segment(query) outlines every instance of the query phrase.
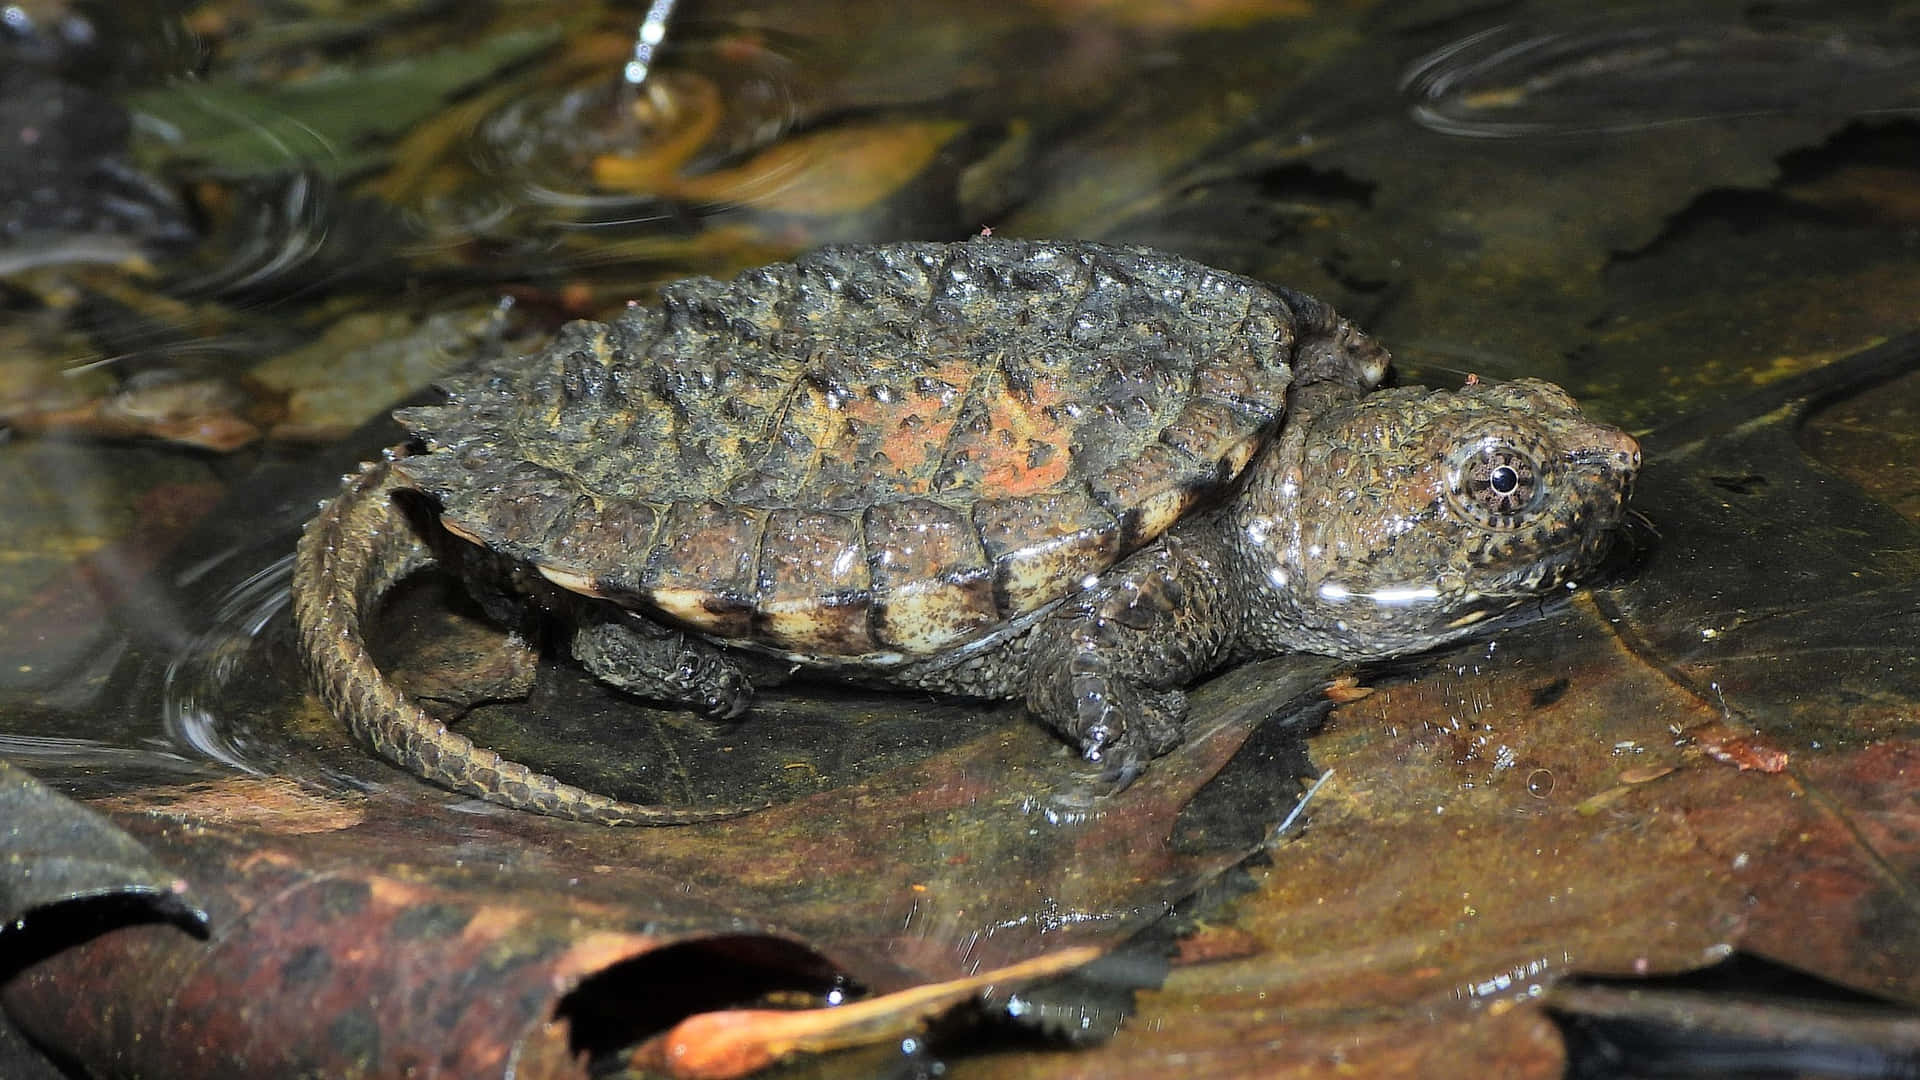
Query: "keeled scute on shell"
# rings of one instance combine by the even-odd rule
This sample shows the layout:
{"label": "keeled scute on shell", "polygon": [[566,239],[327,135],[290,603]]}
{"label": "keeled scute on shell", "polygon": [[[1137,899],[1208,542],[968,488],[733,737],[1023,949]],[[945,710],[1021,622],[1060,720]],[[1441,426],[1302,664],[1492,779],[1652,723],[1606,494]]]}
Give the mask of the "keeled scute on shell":
{"label": "keeled scute on shell", "polygon": [[632,308],[611,324],[573,322],[544,351],[449,381],[447,402],[397,414],[429,447],[396,467],[443,505],[443,519],[456,533],[528,561],[564,586],[663,614],[696,630],[799,653],[856,659],[927,656],[981,636],[1076,589],[1234,480],[1273,429],[1285,405],[1295,336],[1324,331],[1334,316],[1319,302],[1161,253],[1088,244],[985,239],[962,243],[829,248],[723,282],[698,278],[666,285],[656,306]]}

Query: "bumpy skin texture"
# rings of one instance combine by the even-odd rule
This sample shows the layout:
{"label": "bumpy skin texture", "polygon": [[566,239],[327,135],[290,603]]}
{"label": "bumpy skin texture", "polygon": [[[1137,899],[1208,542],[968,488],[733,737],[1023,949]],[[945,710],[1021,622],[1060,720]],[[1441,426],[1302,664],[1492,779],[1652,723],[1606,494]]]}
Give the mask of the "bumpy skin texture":
{"label": "bumpy skin texture", "polygon": [[1333,405],[1286,432],[1238,497],[1220,511],[1238,561],[1234,576],[1267,582],[1241,631],[1243,648],[1252,653],[1310,652],[1356,659],[1377,659],[1426,649],[1474,630],[1478,624],[1565,585],[1599,560],[1622,517],[1641,458],[1636,440],[1618,429],[1586,420],[1571,397],[1551,383],[1522,379],[1444,393],[1404,386]]}
{"label": "bumpy skin texture", "polygon": [[1482,619],[1563,583],[1591,563],[1621,513],[1639,453],[1627,435],[1586,421],[1558,388],[1530,381],[1451,392],[1371,391],[1385,373],[1386,352],[1317,301],[1152,251],[987,239],[963,244],[832,248],[723,283],[700,278],[665,287],[658,308],[634,308],[613,324],[573,323],[545,351],[452,381],[447,404],[401,412],[428,450],[365,473],[310,527],[295,565],[296,612],[317,682],[361,738],[383,755],[450,787],[507,804],[590,820],[670,823],[676,814],[612,802],[486,757],[393,695],[358,645],[358,617],[408,564],[390,492],[413,486],[435,499],[446,530],[521,566],[530,603],[575,625],[575,657],[612,685],[730,717],[745,710],[753,690],[737,649],[861,682],[1024,701],[1038,716],[1123,780],[1179,742],[1188,684],[1238,657],[1302,650],[1356,658],[1416,651],[1462,635]]}

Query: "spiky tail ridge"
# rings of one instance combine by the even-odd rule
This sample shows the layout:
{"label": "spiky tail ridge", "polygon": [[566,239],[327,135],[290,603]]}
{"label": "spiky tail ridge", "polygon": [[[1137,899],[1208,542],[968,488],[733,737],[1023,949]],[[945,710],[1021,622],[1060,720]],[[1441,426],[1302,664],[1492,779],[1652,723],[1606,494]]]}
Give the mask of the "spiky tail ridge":
{"label": "spiky tail ridge", "polygon": [[388,460],[365,464],[306,527],[298,544],[292,579],[292,607],[304,658],[311,680],[330,710],[361,743],[386,760],[439,786],[515,809],[606,825],[677,826],[737,816],[759,807],[683,808],[632,803],[587,791],[480,747],[426,712],[390,682],[375,664],[366,645],[362,622],[389,590],[409,574],[435,563],[434,554],[391,498],[403,486]]}

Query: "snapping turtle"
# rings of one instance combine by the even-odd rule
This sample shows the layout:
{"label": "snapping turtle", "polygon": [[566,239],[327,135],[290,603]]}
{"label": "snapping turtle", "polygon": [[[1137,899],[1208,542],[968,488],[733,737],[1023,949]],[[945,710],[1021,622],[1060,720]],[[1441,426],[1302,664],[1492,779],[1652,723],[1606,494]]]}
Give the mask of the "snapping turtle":
{"label": "snapping turtle", "polygon": [[754,655],[852,681],[1025,702],[1037,716],[1123,780],[1180,741],[1185,685],[1232,661],[1299,650],[1362,660],[1426,649],[1566,582],[1594,562],[1621,516],[1640,453],[1629,435],[1586,420],[1565,392],[1540,381],[1379,390],[1388,354],[1320,301],[1145,248],[979,238],[965,243],[833,247],[723,281],[681,280],[608,324],[573,322],[544,350],[447,380],[445,403],[398,412],[426,450],[367,465],[306,529],[294,564],[294,609],[309,666],[326,701],[375,752],[441,785],[514,807],[611,824],[670,824],[726,812],[634,805],[584,791],[473,746],[395,691],[367,657],[358,621],[385,589],[433,555],[391,500],[397,490],[425,493],[467,566],[493,565],[482,599],[510,596],[567,620],[574,656],[608,684],[729,718],[749,707]]}

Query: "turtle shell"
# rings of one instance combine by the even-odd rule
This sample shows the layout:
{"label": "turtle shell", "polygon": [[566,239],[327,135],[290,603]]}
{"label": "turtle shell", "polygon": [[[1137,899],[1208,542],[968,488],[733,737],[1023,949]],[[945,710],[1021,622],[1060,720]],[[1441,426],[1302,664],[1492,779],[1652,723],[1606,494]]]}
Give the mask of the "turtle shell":
{"label": "turtle shell", "polygon": [[831,247],[722,282],[698,277],[665,286],[655,307],[634,306],[610,324],[573,322],[545,350],[447,381],[447,403],[398,413],[429,450],[396,462],[406,480],[438,499],[449,531],[532,564],[554,582],[719,638],[836,662],[886,664],[935,655],[984,637],[1074,591],[1231,484],[1275,429],[1284,409],[1296,337],[1324,331],[1335,316],[1315,300],[1162,253],[1092,244],[980,239],[962,243]]}

